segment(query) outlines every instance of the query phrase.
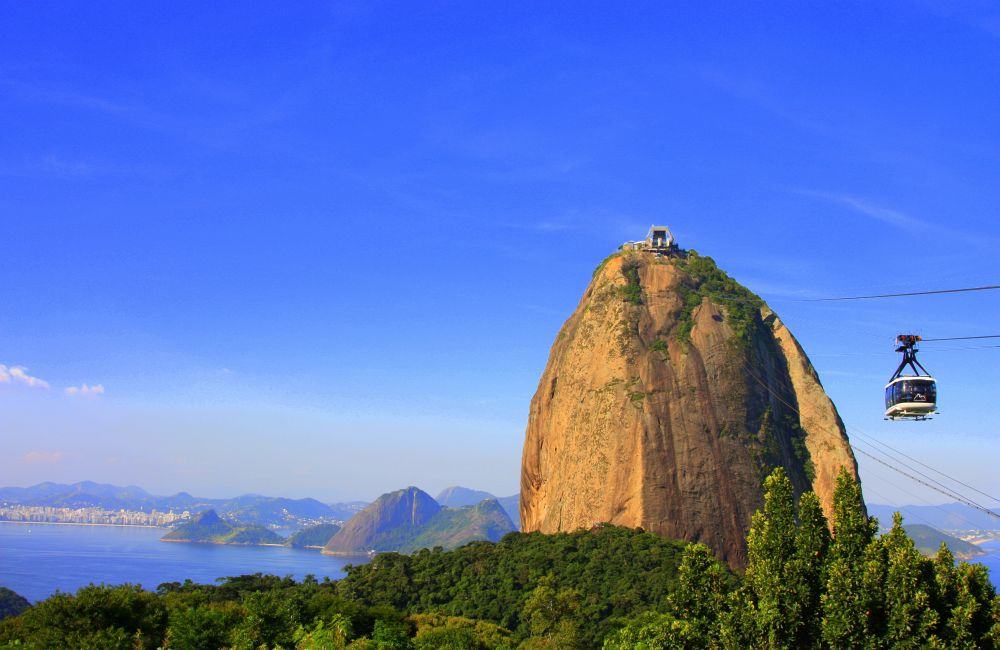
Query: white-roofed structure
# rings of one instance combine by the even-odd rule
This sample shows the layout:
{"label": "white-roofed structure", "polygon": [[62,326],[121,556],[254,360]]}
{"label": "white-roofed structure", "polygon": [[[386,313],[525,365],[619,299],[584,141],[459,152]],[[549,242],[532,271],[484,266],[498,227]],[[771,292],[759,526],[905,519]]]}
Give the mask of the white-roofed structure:
{"label": "white-roofed structure", "polygon": [[645,239],[637,242],[627,242],[622,245],[622,249],[629,250],[642,250],[649,251],[661,254],[666,254],[671,252],[677,247],[672,234],[667,226],[652,225],[650,228]]}

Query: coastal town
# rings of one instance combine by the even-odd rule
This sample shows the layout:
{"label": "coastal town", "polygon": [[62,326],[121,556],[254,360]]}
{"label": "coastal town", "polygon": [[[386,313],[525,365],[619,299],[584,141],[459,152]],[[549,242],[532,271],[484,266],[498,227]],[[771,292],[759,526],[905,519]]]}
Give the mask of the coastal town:
{"label": "coastal town", "polygon": [[33,506],[14,504],[0,504],[0,521],[13,522],[47,524],[113,525],[120,526],[169,527],[177,522],[189,519],[191,515],[190,511],[176,512],[172,511],[164,512],[153,509],[148,512],[132,510],[110,510],[94,507],[71,508],[67,507]]}

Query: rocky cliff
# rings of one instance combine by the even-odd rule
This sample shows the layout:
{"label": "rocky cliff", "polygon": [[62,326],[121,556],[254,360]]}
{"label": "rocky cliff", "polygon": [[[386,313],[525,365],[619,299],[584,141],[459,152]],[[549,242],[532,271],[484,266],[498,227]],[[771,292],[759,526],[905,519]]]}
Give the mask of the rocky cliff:
{"label": "rocky cliff", "polygon": [[856,466],[842,423],[803,350],[778,317],[760,299],[720,271],[710,258],[678,250],[667,256],[632,251],[615,254],[600,265],[577,308],[559,332],[530,407],[522,464],[520,513],[523,530],[549,533],[590,527],[601,522],[643,528],[673,538],[704,542],[734,567],[746,563],[745,538],[752,513],[762,504],[761,481],[774,466],[784,466],[798,491],[815,489],[829,515],[835,476],[842,466],[856,474]]}

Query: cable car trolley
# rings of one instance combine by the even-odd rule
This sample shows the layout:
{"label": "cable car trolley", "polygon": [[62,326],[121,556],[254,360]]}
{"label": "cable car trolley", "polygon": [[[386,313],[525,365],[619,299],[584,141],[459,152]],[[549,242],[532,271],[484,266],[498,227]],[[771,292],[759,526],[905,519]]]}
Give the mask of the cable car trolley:
{"label": "cable car trolley", "polygon": [[[922,340],[919,335],[903,334],[896,337],[897,346],[896,351],[902,353],[903,359],[885,387],[885,418],[889,420],[926,420],[930,414],[937,413],[937,389],[935,380],[920,363],[917,359],[917,343]],[[907,367],[913,371],[913,375],[902,374]]]}

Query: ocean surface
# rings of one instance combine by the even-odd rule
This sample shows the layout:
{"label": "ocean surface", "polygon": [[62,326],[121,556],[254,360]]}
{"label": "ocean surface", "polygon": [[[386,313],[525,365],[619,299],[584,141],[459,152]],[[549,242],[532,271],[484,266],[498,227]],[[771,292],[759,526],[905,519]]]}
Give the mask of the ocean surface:
{"label": "ocean surface", "polygon": [[[340,558],[322,555],[316,550],[303,550],[280,547],[251,547],[159,542],[165,530],[124,527],[57,525],[31,525],[0,522],[0,585],[14,590],[34,602],[45,598],[57,591],[71,592],[90,583],[105,584],[137,583],[148,589],[154,589],[161,583],[189,579],[201,583],[212,583],[218,578],[259,572],[302,579],[308,574],[335,579],[344,576],[344,565],[365,562],[365,558]],[[980,545],[991,553],[977,560],[990,568],[992,581],[1000,587],[1000,540]]]}
{"label": "ocean surface", "polygon": [[976,562],[983,564],[989,568],[991,580],[996,587],[1000,590],[1000,540],[979,544],[980,548],[988,552],[990,554],[976,559]]}
{"label": "ocean surface", "polygon": [[365,558],[341,558],[322,555],[319,551],[276,547],[231,546],[160,542],[164,529],[128,527],[63,525],[33,525],[0,522],[0,586],[8,587],[33,602],[46,598],[57,591],[72,592],[90,583],[105,584],[137,583],[150,590],[165,582],[191,580],[201,583],[212,583],[218,578],[259,572],[302,579],[310,573],[319,579],[344,577],[344,565],[363,563]]}

